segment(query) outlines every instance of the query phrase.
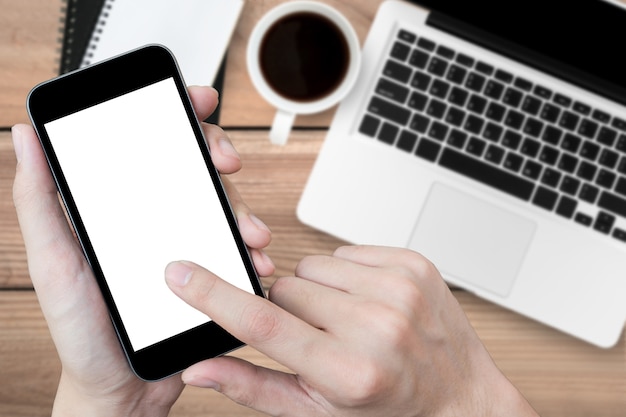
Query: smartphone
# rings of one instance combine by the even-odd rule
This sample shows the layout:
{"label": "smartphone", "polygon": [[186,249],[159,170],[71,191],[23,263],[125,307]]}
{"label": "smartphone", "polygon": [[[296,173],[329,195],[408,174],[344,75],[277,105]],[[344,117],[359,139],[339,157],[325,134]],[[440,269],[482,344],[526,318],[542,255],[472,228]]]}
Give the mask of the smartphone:
{"label": "smartphone", "polygon": [[148,381],[158,380],[174,374],[201,360],[221,355],[242,346],[240,342],[205,315],[189,306],[170,291],[165,282],[164,269],[173,260],[188,260],[198,263],[237,287],[260,296],[264,294],[250,256],[239,232],[236,221],[193,108],[175,59],[168,49],[159,45],[150,45],[37,85],[28,96],[27,107],[70,221],[99,285],[117,334],[131,367],[138,377]]}

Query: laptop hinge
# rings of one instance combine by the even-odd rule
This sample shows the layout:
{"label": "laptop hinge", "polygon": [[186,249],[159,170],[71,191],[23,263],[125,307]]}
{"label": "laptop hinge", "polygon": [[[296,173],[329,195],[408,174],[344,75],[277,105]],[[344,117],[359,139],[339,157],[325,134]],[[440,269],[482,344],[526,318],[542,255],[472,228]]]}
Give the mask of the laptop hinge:
{"label": "laptop hinge", "polygon": [[535,52],[525,47],[502,38],[452,17],[431,10],[427,19],[427,25],[447,32],[505,56],[530,66],[583,88],[614,101],[626,105],[626,89],[608,82],[555,60]]}

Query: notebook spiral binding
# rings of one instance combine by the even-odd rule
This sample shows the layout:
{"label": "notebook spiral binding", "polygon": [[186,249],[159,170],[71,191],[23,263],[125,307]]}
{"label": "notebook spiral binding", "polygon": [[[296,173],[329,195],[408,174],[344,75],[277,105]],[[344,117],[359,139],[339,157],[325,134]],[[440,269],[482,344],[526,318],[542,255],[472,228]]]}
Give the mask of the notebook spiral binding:
{"label": "notebook spiral binding", "polygon": [[75,8],[74,2],[70,0],[61,0],[58,34],[57,42],[58,46],[56,50],[58,58],[55,61],[55,73],[62,74],[67,72],[69,61],[69,56],[71,52],[73,41],[73,31],[72,16],[74,16]]}
{"label": "notebook spiral binding", "polygon": [[103,27],[106,23],[111,9],[115,0],[105,0],[105,1],[102,7],[101,12],[95,25],[93,32],[86,49],[81,65],[81,67],[84,66],[89,65],[93,56],[93,52],[97,47]]}

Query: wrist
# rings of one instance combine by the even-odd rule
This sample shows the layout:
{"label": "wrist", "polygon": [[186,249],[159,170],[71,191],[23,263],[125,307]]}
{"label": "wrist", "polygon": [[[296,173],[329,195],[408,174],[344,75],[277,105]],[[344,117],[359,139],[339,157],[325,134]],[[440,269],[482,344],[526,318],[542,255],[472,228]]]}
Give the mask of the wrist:
{"label": "wrist", "polygon": [[74,417],[83,416],[95,417],[106,416],[110,417],[123,416],[141,417],[145,416],[158,417],[165,417],[169,414],[170,408],[159,404],[151,404],[144,401],[140,398],[131,398],[127,395],[121,396],[113,394],[108,395],[104,393],[101,395],[95,395],[87,392],[62,373],[56,395],[51,416],[54,417]]}

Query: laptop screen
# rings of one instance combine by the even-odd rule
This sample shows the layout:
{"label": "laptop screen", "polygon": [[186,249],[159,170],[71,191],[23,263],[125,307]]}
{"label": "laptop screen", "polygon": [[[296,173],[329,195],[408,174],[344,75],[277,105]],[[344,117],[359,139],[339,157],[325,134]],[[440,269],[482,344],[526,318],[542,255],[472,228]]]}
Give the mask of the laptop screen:
{"label": "laptop screen", "polygon": [[498,52],[511,55],[543,70],[626,104],[626,62],[623,51],[624,30],[626,26],[626,9],[606,0],[526,0],[522,2],[508,2],[500,0],[411,0],[416,4],[433,11],[429,23],[440,26],[459,35],[468,37],[484,46],[497,48],[497,44],[504,45]]}

